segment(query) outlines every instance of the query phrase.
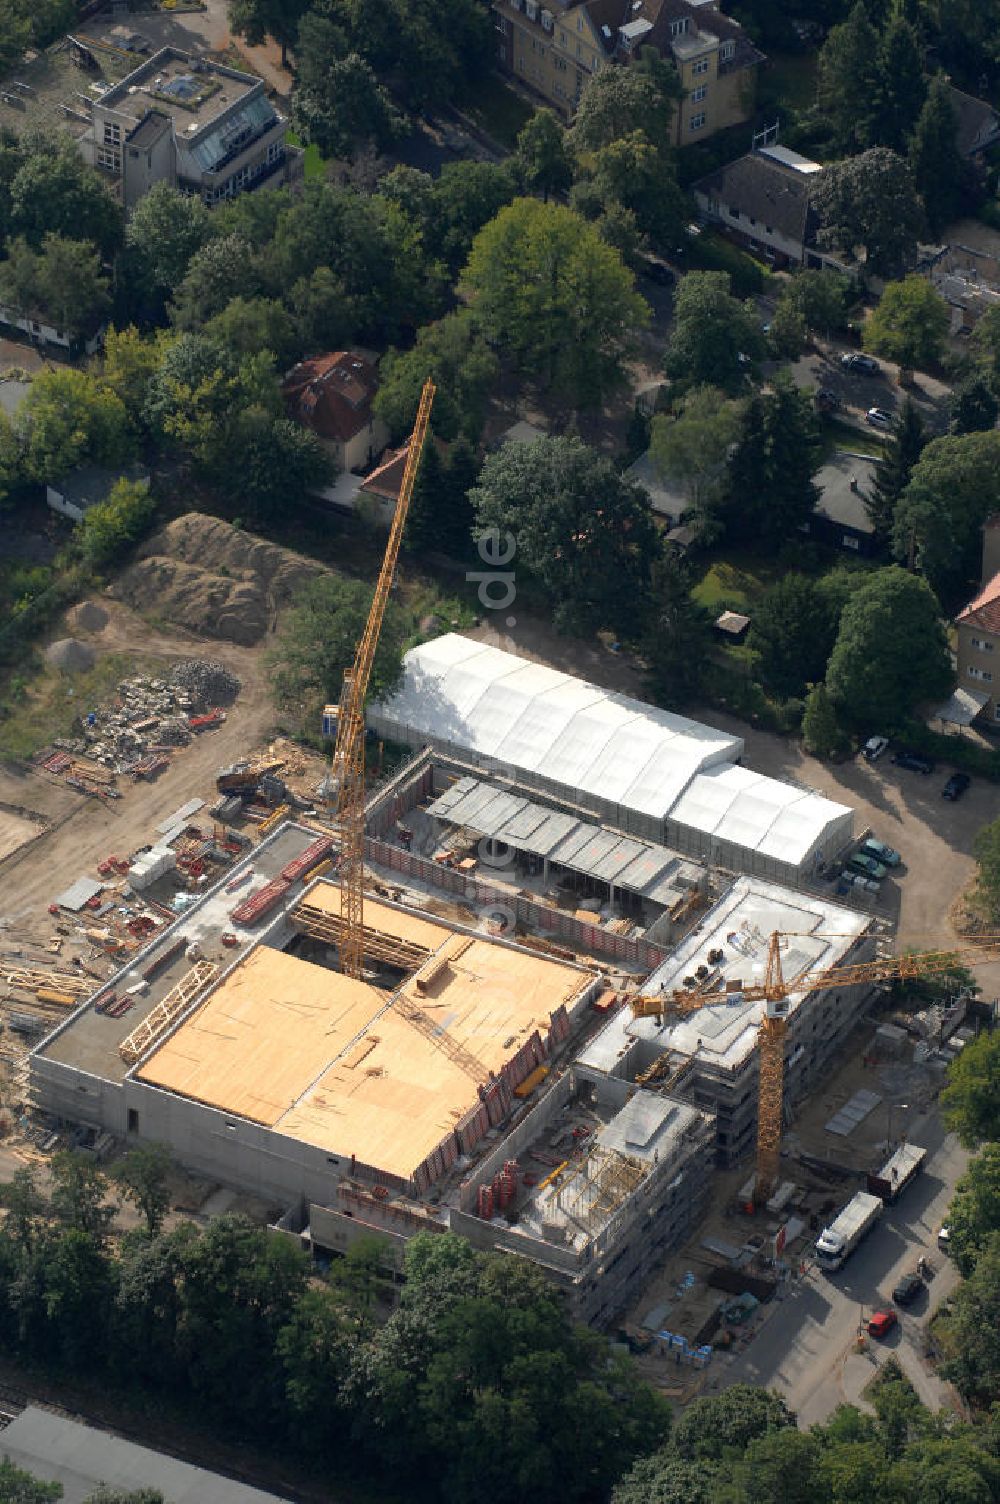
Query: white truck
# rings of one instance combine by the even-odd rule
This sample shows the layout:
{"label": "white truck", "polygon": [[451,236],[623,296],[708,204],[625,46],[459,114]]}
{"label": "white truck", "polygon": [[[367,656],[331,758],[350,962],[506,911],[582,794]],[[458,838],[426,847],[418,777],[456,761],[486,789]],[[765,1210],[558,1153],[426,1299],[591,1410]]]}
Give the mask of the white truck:
{"label": "white truck", "polygon": [[838,1270],[850,1254],[878,1219],[883,1209],[884,1202],[880,1196],[859,1191],[821,1234],[815,1246],[817,1263],[823,1269],[830,1272]]}

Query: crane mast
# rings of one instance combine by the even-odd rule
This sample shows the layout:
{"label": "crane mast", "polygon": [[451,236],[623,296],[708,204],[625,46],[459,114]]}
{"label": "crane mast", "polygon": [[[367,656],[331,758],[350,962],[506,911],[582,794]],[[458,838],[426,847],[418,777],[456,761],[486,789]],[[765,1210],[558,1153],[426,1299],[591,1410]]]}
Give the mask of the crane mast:
{"label": "crane mast", "polygon": [[433,382],[425,381],[407,455],[401,487],[367,621],[351,667],[344,674],[337,716],[337,734],[332,760],[331,799],[336,798],[335,822],[340,842],[340,872],[342,932],[340,946],[341,970],[350,977],[361,978],[364,964],[363,896],[364,892],[365,700],[428,426],[435,390]]}
{"label": "crane mast", "polygon": [[911,952],[886,960],[812,970],[807,967],[789,979],[784,977],[781,962],[782,935],[775,931],[770,937],[763,981],[745,986],[741,981],[729,981],[703,988],[691,988],[653,994],[638,994],[629,999],[634,1018],[654,1017],[658,1020],[687,1017],[707,1006],[762,1001],[766,1004],[758,1035],[759,1059],[758,1127],[755,1198],[759,1204],[771,1197],[779,1177],[784,1098],[785,1042],[791,995],[868,983],[913,978],[948,970],[956,964],[977,964],[1000,957],[1000,934],[984,934],[976,944],[945,951]]}

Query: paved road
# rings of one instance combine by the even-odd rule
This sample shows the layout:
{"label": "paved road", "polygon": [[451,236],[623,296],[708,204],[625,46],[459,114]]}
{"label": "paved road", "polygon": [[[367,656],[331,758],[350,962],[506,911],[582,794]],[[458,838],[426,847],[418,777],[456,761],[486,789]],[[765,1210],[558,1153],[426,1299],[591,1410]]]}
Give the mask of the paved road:
{"label": "paved road", "polygon": [[[936,1247],[936,1234],[968,1157],[952,1134],[945,1136],[935,1113],[910,1125],[910,1138],[932,1150],[922,1173],[895,1206],[888,1207],[880,1221],[839,1272],[830,1276],[813,1268],[771,1312],[756,1338],[718,1374],[719,1385],[748,1382],[776,1389],[797,1413],[802,1427],[825,1421],[840,1403],[862,1403],[861,1394],[879,1364],[892,1352],[898,1359],[924,1403],[932,1409],[954,1405],[953,1391],[930,1370],[922,1355],[927,1318],[959,1281],[956,1268]],[[872,1342],[865,1356],[852,1351],[860,1316],[891,1305],[891,1290],[901,1274],[913,1267],[922,1252],[934,1271],[927,1293],[900,1315],[900,1324],[884,1342]]]}

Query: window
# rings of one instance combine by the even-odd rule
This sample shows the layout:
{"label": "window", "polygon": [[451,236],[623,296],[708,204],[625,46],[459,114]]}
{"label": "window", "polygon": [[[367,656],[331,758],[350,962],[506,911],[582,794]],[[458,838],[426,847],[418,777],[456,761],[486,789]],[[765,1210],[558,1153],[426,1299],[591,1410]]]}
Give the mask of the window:
{"label": "window", "polygon": [[995,707],[994,713],[996,721],[1000,721],[1000,702]]}
{"label": "window", "polygon": [[[703,111],[692,116],[689,122],[689,130],[693,132],[702,129],[706,122],[706,115]],[[739,217],[739,211],[735,210],[735,217]]]}
{"label": "window", "polygon": [[693,102],[697,103],[704,99],[707,94],[707,87],[703,85],[693,89],[690,97]]}
{"label": "window", "polygon": [[110,171],[121,172],[121,157],[120,152],[100,147],[96,149],[96,162],[98,166]]}
{"label": "window", "polygon": [[115,124],[105,123],[104,128],[104,141],[106,145],[121,145],[121,127]]}
{"label": "window", "polygon": [[506,63],[507,59],[507,50],[505,46],[501,45],[498,50],[499,59],[502,63]]}
{"label": "window", "polygon": [[281,140],[270,143],[267,148],[266,159],[268,165],[272,165],[281,159],[283,155],[283,143]]}
{"label": "window", "polygon": [[[737,206],[729,205],[728,208],[728,214],[735,219],[740,219],[740,211]],[[692,118],[692,129],[695,121]],[[701,116],[702,122],[705,116]]]}
{"label": "window", "polygon": [[567,35],[564,29],[560,28],[559,37],[560,45],[564,47],[568,46],[568,40]]}
{"label": "window", "polygon": [[735,41],[731,40],[725,40],[720,47],[720,60],[725,61],[731,60],[735,54]]}
{"label": "window", "polygon": [[706,74],[709,68],[709,63],[707,59],[700,59],[693,64],[692,73],[695,76],[700,76]]}
{"label": "window", "polygon": [[983,669],[970,665],[967,669],[968,678],[975,680],[988,683],[992,682],[992,675],[991,671]]}
{"label": "window", "polygon": [[859,539],[849,534],[842,535],[842,546],[858,551],[860,546]]}
{"label": "window", "polygon": [[127,1111],[127,1131],[130,1133],[137,1133],[139,1129],[139,1117],[138,1110],[130,1107]]}
{"label": "window", "polygon": [[671,22],[670,27],[670,34],[673,39],[685,33],[688,28],[688,18],[682,18]]}
{"label": "window", "polygon": [[970,639],[971,646],[978,651],[987,652],[991,652],[995,649],[992,641],[987,639],[982,639],[974,637]]}

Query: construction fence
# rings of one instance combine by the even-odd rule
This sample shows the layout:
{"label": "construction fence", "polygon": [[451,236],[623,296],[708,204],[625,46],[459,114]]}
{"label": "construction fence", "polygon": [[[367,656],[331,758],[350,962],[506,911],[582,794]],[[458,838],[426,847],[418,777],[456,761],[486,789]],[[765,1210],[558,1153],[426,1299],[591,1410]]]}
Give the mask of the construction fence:
{"label": "construction fence", "polygon": [[604,956],[648,973],[657,968],[670,953],[668,948],[641,937],[621,935],[596,924],[588,924],[565,912],[408,851],[400,846],[370,836],[366,841],[366,861],[391,870],[448,893],[486,917],[492,912],[506,916],[510,914],[529,931],[541,932],[564,944],[568,950]]}

